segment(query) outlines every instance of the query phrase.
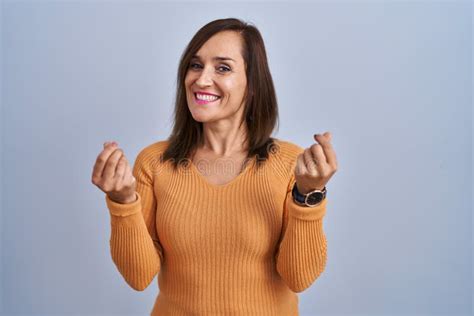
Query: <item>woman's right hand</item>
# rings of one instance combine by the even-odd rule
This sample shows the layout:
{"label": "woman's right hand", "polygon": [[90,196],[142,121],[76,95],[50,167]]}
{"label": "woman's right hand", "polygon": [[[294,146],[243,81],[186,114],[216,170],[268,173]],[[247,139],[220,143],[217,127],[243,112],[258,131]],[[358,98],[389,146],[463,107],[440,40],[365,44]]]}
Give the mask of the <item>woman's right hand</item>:
{"label": "woman's right hand", "polygon": [[122,149],[119,148],[117,142],[107,142],[103,144],[104,148],[98,156],[93,168],[92,179],[92,183],[105,193],[113,201],[124,204],[131,203],[136,201],[136,181],[132,173],[132,170],[124,154]]}

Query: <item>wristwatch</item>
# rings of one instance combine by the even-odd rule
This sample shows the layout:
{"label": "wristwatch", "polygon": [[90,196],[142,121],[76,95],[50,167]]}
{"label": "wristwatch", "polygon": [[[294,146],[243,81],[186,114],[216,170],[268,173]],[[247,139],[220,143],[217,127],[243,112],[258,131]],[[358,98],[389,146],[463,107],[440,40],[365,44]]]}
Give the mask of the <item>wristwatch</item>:
{"label": "wristwatch", "polygon": [[292,196],[295,203],[301,206],[314,207],[321,203],[325,198],[326,196],[326,187],[324,187],[322,191],[317,189],[307,193],[308,194],[302,194],[299,192],[295,183],[293,186],[292,192]]}

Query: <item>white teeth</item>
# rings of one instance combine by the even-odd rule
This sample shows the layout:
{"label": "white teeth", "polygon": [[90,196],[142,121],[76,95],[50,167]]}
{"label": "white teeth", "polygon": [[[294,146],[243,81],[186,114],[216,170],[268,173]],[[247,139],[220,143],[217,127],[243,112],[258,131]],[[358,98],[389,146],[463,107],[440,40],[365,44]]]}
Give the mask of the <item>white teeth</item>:
{"label": "white teeth", "polygon": [[196,94],[197,98],[197,99],[207,101],[214,101],[218,99],[219,97],[207,95],[201,94]]}

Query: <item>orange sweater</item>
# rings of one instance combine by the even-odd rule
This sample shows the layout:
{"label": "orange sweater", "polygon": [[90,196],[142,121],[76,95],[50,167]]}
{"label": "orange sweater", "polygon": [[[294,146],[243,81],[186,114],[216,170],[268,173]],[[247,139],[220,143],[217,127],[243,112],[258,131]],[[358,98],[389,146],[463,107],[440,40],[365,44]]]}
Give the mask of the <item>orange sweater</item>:
{"label": "orange sweater", "polygon": [[263,168],[256,173],[255,159],[232,181],[221,186],[209,183],[193,163],[173,173],[170,160],[162,164],[159,159],[169,141],[159,141],[145,147],[137,157],[132,171],[137,181],[137,200],[129,204],[119,204],[104,196],[111,216],[111,232],[110,243],[112,259],[124,279],[134,289],[140,291],[146,289],[158,273],[159,292],[150,315],[170,316],[175,315],[282,315],[287,316],[298,315],[298,297],[296,293],[307,289],[325,269],[327,255],[326,238],[323,229],[323,217],[326,211],[327,198],[314,208],[300,206],[294,203],[291,196],[297,155],[305,149],[290,142],[277,139],[277,150],[272,151]]}

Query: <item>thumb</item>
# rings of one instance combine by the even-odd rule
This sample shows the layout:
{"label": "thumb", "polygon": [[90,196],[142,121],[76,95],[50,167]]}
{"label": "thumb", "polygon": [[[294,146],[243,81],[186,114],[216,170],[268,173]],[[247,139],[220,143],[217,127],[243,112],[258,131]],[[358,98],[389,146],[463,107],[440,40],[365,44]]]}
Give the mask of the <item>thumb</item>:
{"label": "thumb", "polygon": [[329,132],[325,132],[324,134],[328,139],[328,141],[331,141],[332,137],[332,134]]}

